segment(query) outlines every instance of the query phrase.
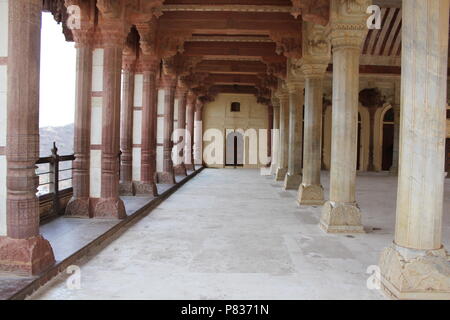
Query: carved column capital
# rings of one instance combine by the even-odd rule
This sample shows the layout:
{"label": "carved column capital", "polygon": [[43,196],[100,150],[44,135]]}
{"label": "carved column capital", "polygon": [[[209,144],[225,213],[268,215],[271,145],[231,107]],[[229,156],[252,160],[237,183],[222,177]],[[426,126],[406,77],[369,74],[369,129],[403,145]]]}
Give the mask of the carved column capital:
{"label": "carved column capital", "polygon": [[332,0],[330,12],[331,12],[330,21],[328,32],[334,51],[343,48],[361,49],[362,44],[363,44],[368,31],[367,24],[366,22],[369,14],[366,13],[368,6],[373,2],[370,0]]}
{"label": "carved column capital", "polygon": [[326,72],[328,66],[328,62],[323,64],[303,64],[301,68],[304,75],[305,79],[322,78],[323,78]]}

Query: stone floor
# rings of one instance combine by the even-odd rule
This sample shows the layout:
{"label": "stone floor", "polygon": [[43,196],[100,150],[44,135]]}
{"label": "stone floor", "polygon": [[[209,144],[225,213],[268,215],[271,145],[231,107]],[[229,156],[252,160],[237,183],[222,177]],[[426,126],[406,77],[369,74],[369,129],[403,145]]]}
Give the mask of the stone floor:
{"label": "stone floor", "polygon": [[[49,221],[41,225],[40,230],[41,234],[51,243],[55,257],[57,263],[67,258],[118,224],[122,220],[112,219],[89,219],[67,218],[63,216]],[[15,276],[8,273],[4,273],[0,272],[0,301],[8,298],[34,281],[37,277],[31,277]],[[147,197],[120,197],[124,202],[127,215],[129,216],[133,214],[153,200],[156,197],[151,196]],[[161,184],[157,184],[158,194],[163,194],[174,185]],[[184,179],[184,176],[176,176],[177,183]],[[193,170],[187,172],[190,176],[193,172]]]}
{"label": "stone floor", "polygon": [[[297,207],[295,191],[283,192],[281,185],[268,176],[261,176],[259,170],[235,169],[206,169],[156,208],[152,213],[130,227],[106,247],[82,259],[78,264],[81,268],[81,289],[68,289],[65,283],[68,275],[61,274],[32,295],[30,299],[385,299],[379,291],[368,289],[366,283],[369,276],[366,271],[369,266],[377,264],[380,251],[392,241],[395,217],[396,178],[383,174],[360,174],[357,179],[357,197],[364,216],[363,221],[369,233],[354,235],[327,235],[318,228],[321,207]],[[444,244],[450,249],[450,179],[446,179],[445,189],[444,226]],[[328,173],[323,173],[323,180],[327,195],[329,180]]]}

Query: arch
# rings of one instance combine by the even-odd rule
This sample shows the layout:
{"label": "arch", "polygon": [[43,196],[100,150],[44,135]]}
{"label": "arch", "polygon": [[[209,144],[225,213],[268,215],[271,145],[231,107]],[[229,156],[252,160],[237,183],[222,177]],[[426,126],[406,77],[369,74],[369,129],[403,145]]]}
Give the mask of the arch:
{"label": "arch", "polygon": [[369,162],[369,156],[370,134],[370,114],[368,108],[361,105],[360,103],[358,108],[360,117],[361,131],[359,145],[359,151],[360,157],[359,155],[358,171],[367,171]]}
{"label": "arch", "polygon": [[384,119],[386,114],[392,107],[391,103],[386,103],[375,112],[374,127],[374,133],[373,131],[374,139],[374,165],[375,171],[382,171],[383,144],[383,133]]}

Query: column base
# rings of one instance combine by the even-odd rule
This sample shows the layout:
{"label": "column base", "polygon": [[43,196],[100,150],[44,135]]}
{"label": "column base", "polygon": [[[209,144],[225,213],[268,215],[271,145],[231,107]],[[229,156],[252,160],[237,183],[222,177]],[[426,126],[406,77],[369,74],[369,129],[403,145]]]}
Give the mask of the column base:
{"label": "column base", "polygon": [[54,264],[55,260],[52,248],[48,240],[45,239],[40,235],[26,239],[15,239],[7,237],[0,237],[0,270],[20,275],[26,275],[28,276],[40,274]]}
{"label": "column base", "polygon": [[302,175],[293,175],[287,174],[285,175],[284,184],[284,189],[287,190],[298,190],[302,180]]}
{"label": "column base", "polygon": [[444,248],[436,250],[417,250],[401,247],[395,244],[393,244],[382,252],[380,261],[381,283],[382,290],[388,295],[398,299],[439,299],[450,300],[450,258]]}
{"label": "column base", "polygon": [[185,164],[185,166],[186,170],[190,170],[195,171],[195,168],[193,164]]}
{"label": "column base", "polygon": [[134,186],[132,182],[131,181],[129,182],[121,182],[119,185],[119,194],[122,196],[134,196],[135,194]]}
{"label": "column base", "polygon": [[127,217],[123,201],[119,198],[101,198],[95,206],[94,211],[94,215],[93,213],[94,218],[117,219],[123,219]]}
{"label": "column base", "polygon": [[157,175],[157,179],[158,183],[163,184],[175,184],[176,182],[174,173],[173,171],[171,172],[158,172]]}
{"label": "column base", "polygon": [[187,173],[186,168],[184,164],[179,164],[181,165],[178,165],[174,167],[174,171],[175,175],[182,175],[187,176]]}
{"label": "column base", "polygon": [[270,169],[270,175],[276,175],[277,170],[278,168],[276,164],[271,164]]}
{"label": "column base", "polygon": [[361,222],[361,213],[356,203],[351,204],[349,203],[339,203],[331,201],[327,201],[324,205],[322,210],[322,214],[320,222],[320,227],[324,232],[329,233],[365,233]]}
{"label": "column base", "polygon": [[320,185],[311,185],[301,184],[299,188],[298,199],[298,203],[301,205],[322,205],[324,204],[324,200],[323,187]]}
{"label": "column base", "polygon": [[391,167],[389,171],[390,175],[394,176],[398,176],[398,167]]}
{"label": "column base", "polygon": [[89,210],[89,198],[74,198],[72,197],[70,201],[68,203],[65,210],[65,216],[77,218],[88,218],[90,217]]}
{"label": "column base", "polygon": [[277,168],[275,175],[275,180],[278,181],[284,181],[285,177],[287,173],[287,168]]}
{"label": "column base", "polygon": [[148,195],[154,196],[158,196],[158,192],[157,188],[156,183],[138,182],[134,182],[135,195],[138,196],[150,196]]}

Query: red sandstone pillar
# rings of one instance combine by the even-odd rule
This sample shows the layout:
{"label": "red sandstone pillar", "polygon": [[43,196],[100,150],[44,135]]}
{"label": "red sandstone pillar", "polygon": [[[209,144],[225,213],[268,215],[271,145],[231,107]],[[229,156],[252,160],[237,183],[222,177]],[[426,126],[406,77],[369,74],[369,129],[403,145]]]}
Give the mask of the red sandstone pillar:
{"label": "red sandstone pillar", "polygon": [[186,98],[186,133],[185,156],[185,166],[187,170],[195,170],[193,159],[193,148],[194,126],[194,121],[195,105],[197,97],[190,89]]}
{"label": "red sandstone pillar", "polygon": [[178,117],[177,128],[179,132],[177,136],[181,136],[180,137],[176,144],[176,152],[181,162],[175,166],[174,170],[176,175],[187,175],[185,163],[184,158],[186,142],[186,115],[187,93],[187,89],[184,85],[179,83],[177,89],[176,94],[176,98],[178,101]]}
{"label": "red sandstone pillar", "polygon": [[172,153],[173,145],[172,136],[174,125],[174,107],[175,93],[177,81],[176,77],[168,75],[164,75],[162,79],[162,86],[164,90],[165,95],[164,104],[164,132],[163,151],[164,155],[163,166],[163,172],[159,173],[158,182],[165,184],[176,184],[175,177],[172,157]]}
{"label": "red sandstone pillar", "polygon": [[159,65],[159,61],[154,56],[145,56],[142,63],[143,73],[143,99],[142,122],[142,126],[141,130],[142,134],[141,151],[141,181],[135,183],[136,193],[138,195],[152,195],[157,196],[158,194],[156,183],[156,129],[157,107],[156,71]]}
{"label": "red sandstone pillar", "polygon": [[195,113],[194,136],[194,141],[193,152],[194,164],[197,165],[202,166],[202,148],[203,140],[202,117],[202,111],[204,103],[199,99],[197,99],[197,102],[195,108]]}
{"label": "red sandstone pillar", "polygon": [[123,80],[122,89],[121,117],[120,134],[121,163],[120,164],[120,194],[130,196],[134,195],[132,179],[132,158],[133,136],[133,118],[134,96],[135,59],[135,56],[126,56],[123,60],[123,69],[122,76]]}
{"label": "red sandstone pillar", "polygon": [[73,195],[66,208],[65,215],[76,217],[89,217],[90,177],[90,147],[91,125],[91,99],[92,77],[92,65],[93,35],[91,30],[73,30],[73,34],[76,46],[77,54],[76,81],[75,113],[74,136],[74,151],[75,159],[73,163],[72,177]]}
{"label": "red sandstone pillar", "polygon": [[121,80],[122,52],[125,40],[125,36],[121,31],[110,28],[104,28],[102,34],[103,38],[104,56],[103,83],[102,142],[101,171],[101,196],[94,210],[94,217],[99,218],[117,218],[121,219],[126,217],[125,209],[123,201],[119,197],[119,168],[120,136],[120,98]]}
{"label": "red sandstone pillar", "polygon": [[39,203],[36,196],[38,180],[35,173],[35,163],[39,156],[39,83],[40,61],[40,35],[42,0],[15,0],[9,2],[9,24],[8,35],[9,39],[7,81],[7,143],[6,147],[7,165],[7,235],[0,238],[0,270],[18,273],[37,274],[51,266],[55,261],[50,243],[39,234]]}

